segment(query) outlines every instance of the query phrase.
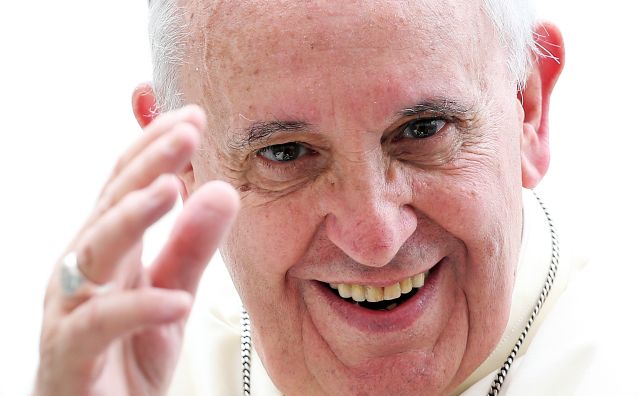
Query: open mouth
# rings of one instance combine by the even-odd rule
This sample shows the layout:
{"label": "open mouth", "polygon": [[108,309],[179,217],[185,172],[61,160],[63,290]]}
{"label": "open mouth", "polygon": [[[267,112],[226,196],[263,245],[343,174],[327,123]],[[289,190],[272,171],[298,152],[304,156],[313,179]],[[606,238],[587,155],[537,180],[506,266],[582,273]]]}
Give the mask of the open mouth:
{"label": "open mouth", "polygon": [[366,309],[380,311],[390,311],[397,308],[405,302],[412,298],[425,283],[429,276],[430,270],[404,279],[397,283],[388,286],[382,287],[354,284],[326,284],[332,291],[336,295],[343,299]]}

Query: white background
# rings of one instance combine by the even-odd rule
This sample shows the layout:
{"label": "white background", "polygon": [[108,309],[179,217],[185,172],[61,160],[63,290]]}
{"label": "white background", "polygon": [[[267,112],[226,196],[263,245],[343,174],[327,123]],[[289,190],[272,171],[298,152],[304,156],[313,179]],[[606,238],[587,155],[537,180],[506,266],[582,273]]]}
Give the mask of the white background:
{"label": "white background", "polygon": [[[146,0],[83,1],[73,0],[61,1],[4,1],[0,13],[0,395],[27,394],[38,361],[38,341],[43,292],[52,266],[90,209],[118,154],[140,133],[130,110],[130,92],[137,83],[151,78],[146,27]],[[551,119],[552,167],[540,190],[559,220],[563,245],[587,249],[599,258],[602,283],[593,291],[600,294],[605,305],[622,319],[637,310],[640,293],[632,288],[640,272],[640,261],[635,254],[639,241],[640,128],[639,124],[640,8],[635,1],[540,0],[540,15],[557,23],[564,32],[567,50],[566,67],[553,98]],[[151,238],[154,246],[158,245],[167,222]],[[638,325],[637,318],[625,323]]]}

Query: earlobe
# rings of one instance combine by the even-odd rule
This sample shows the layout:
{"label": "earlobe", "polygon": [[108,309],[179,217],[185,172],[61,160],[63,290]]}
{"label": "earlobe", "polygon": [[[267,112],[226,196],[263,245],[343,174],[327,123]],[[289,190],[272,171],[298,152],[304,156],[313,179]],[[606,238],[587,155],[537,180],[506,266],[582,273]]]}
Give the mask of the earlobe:
{"label": "earlobe", "polygon": [[523,188],[534,188],[542,179],[546,173],[550,162],[549,141],[549,130],[548,119],[551,94],[564,65],[564,46],[561,34],[555,25],[544,23],[537,26],[534,35],[535,42],[540,54],[536,56],[535,61],[524,88],[519,94],[519,99],[522,104],[524,112],[521,146],[522,178]]}
{"label": "earlobe", "polygon": [[151,83],[146,82],[139,85],[135,88],[132,94],[132,107],[134,115],[140,126],[144,129],[154,119],[157,114],[156,101],[154,91]]}

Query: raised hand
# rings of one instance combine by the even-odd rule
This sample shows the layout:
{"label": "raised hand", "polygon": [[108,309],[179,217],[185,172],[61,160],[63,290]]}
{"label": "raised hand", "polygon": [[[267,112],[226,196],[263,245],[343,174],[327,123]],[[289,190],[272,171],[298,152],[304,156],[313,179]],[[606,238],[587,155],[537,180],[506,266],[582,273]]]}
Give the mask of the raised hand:
{"label": "raised hand", "polygon": [[[167,242],[151,266],[144,268],[141,263],[142,237],[145,230],[170,210],[178,194],[179,185],[176,176],[188,166],[206,126],[205,114],[197,106],[188,106],[178,110],[161,115],[148,125],[140,138],[120,159],[104,188],[93,213],[70,245],[52,274],[46,294],[40,352],[40,360],[35,391],[36,395],[153,395],[166,393],[182,343],[183,327],[202,273],[239,206],[237,194],[227,183],[211,182],[203,185],[187,199]],[[67,262],[67,268],[76,266],[86,280],[77,290],[65,290],[62,283],[63,261]]]}

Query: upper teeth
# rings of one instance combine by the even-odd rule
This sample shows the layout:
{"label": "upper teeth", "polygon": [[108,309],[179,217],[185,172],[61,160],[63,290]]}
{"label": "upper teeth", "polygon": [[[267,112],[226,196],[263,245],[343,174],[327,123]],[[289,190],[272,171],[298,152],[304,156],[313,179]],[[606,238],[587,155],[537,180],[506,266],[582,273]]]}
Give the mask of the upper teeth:
{"label": "upper teeth", "polygon": [[418,274],[404,279],[397,283],[383,287],[353,284],[330,284],[331,288],[338,290],[339,295],[344,298],[350,298],[358,302],[368,301],[369,302],[379,302],[385,300],[392,300],[410,292],[414,288],[419,288],[423,286],[425,282],[425,278],[428,276],[428,272]]}

